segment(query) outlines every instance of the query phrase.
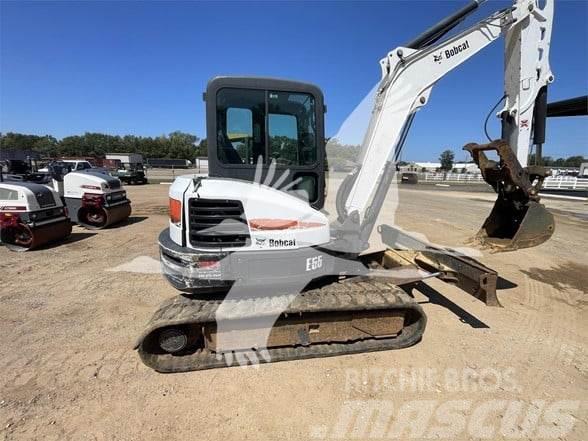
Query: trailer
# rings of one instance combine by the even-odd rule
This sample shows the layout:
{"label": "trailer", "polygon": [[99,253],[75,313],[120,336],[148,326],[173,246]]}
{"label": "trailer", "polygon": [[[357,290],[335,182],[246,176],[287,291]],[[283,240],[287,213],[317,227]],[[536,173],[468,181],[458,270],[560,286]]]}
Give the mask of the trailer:
{"label": "trailer", "polygon": [[142,154],[138,153],[106,153],[105,157],[107,161],[108,160],[119,161],[123,164],[143,164],[144,160]]}
{"label": "trailer", "polygon": [[146,163],[152,168],[188,168],[192,166],[192,162],[186,159],[180,159],[158,158],[147,158]]}

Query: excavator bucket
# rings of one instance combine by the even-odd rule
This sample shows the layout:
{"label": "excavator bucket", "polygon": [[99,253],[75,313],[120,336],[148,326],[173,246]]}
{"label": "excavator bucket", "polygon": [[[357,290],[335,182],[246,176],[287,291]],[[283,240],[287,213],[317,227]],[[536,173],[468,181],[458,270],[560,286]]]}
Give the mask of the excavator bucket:
{"label": "excavator bucket", "polygon": [[517,249],[533,247],[541,244],[549,239],[553,233],[555,226],[553,216],[542,204],[532,201],[523,206],[517,206],[513,202],[499,197],[492,210],[476,237],[479,242],[490,247],[494,251],[512,251]]}
{"label": "excavator bucket", "polygon": [[[497,140],[485,145],[480,145],[472,143],[465,146],[464,150],[469,151],[481,171],[485,181],[493,187],[498,197],[490,214],[473,240],[494,252],[513,251],[519,249],[537,246],[548,240],[552,235],[555,229],[555,224],[553,216],[540,202],[539,191],[545,177],[549,174],[548,170],[538,166],[522,167],[513,151],[507,143],[501,140]],[[487,158],[485,151],[496,151],[499,157],[499,161],[494,161]]]}

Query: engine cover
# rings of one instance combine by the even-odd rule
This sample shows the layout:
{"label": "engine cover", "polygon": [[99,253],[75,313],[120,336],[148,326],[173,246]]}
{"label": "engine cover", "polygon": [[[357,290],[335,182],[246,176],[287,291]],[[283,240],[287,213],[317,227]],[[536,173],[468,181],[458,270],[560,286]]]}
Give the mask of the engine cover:
{"label": "engine cover", "polygon": [[330,229],[327,217],[322,213],[312,208],[308,202],[293,194],[253,182],[219,178],[195,178],[191,176],[183,176],[176,179],[170,190],[170,198],[182,201],[182,222],[178,224],[170,221],[170,236],[173,241],[189,248],[207,250],[282,250],[314,246],[328,243],[330,239]]}

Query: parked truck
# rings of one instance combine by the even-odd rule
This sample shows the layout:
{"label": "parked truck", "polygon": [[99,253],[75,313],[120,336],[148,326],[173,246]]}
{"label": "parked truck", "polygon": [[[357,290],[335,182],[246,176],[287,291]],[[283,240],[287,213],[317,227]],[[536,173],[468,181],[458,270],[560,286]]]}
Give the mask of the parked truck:
{"label": "parked truck", "polygon": [[135,153],[107,153],[105,161],[104,159],[103,164],[109,171],[110,175],[115,177],[125,184],[144,184],[148,183],[143,164],[143,158],[141,154]]}

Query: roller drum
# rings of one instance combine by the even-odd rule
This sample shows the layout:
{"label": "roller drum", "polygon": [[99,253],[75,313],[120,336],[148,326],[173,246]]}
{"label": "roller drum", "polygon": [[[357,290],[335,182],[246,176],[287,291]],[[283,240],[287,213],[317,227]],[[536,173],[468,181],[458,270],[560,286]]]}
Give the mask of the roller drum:
{"label": "roller drum", "polygon": [[85,207],[81,208],[78,217],[78,223],[88,229],[103,229],[123,221],[129,217],[132,211],[130,203],[115,206],[89,207]]}
{"label": "roller drum", "polygon": [[72,225],[68,218],[64,220],[46,225],[36,227],[21,223],[14,227],[7,228],[2,231],[2,241],[5,246],[11,250],[21,252],[36,249],[44,245],[64,239],[70,235],[72,231]]}

